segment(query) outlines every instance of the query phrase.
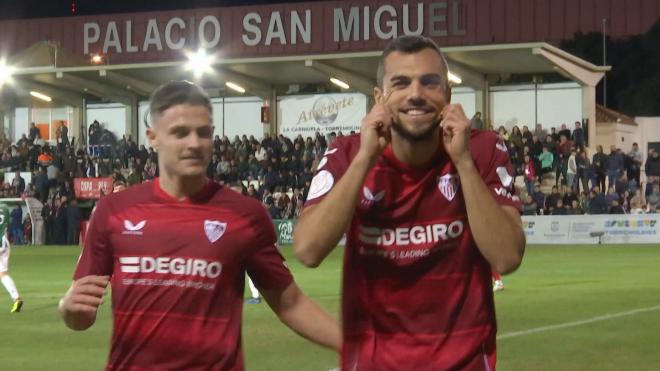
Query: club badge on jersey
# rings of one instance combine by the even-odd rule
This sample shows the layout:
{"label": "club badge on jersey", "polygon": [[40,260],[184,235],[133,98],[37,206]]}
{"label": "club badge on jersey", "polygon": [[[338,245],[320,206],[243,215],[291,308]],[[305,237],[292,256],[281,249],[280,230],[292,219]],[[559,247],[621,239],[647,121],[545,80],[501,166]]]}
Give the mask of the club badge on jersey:
{"label": "club badge on jersey", "polygon": [[220,239],[225,232],[227,228],[227,223],[222,222],[213,220],[204,220],[204,227],[205,233],[208,239],[212,243],[214,243]]}
{"label": "club badge on jersey", "polygon": [[453,174],[449,174],[443,175],[438,178],[438,187],[443,196],[449,201],[453,200],[457,193],[459,188],[459,178],[457,174]]}

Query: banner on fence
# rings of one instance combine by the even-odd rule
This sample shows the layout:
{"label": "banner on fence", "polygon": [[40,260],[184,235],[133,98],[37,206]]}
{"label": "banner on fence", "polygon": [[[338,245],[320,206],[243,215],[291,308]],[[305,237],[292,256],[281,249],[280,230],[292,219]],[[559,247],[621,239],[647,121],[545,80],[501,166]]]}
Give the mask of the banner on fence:
{"label": "banner on fence", "polygon": [[107,194],[111,193],[113,188],[113,178],[74,178],[74,190],[76,198],[81,199],[99,199],[102,193]]}
{"label": "banner on fence", "polygon": [[565,216],[523,216],[523,227],[529,244],[595,244],[599,243],[614,244],[637,243],[643,244],[660,243],[660,214],[640,214],[638,215],[587,215]]}

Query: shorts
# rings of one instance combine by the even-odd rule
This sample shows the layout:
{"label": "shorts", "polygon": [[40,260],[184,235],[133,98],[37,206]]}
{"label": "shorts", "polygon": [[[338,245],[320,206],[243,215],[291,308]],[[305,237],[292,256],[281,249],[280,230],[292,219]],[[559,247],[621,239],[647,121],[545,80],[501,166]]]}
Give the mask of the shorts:
{"label": "shorts", "polygon": [[0,247],[0,272],[4,273],[8,271],[9,258],[10,254],[9,242],[5,234],[2,238],[2,247]]}

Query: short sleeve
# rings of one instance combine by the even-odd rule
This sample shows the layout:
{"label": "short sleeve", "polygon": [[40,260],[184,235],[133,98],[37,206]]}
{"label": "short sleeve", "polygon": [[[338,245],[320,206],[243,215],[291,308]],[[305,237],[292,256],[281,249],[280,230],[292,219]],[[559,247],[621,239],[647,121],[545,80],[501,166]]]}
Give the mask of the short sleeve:
{"label": "short sleeve", "polygon": [[111,275],[113,271],[113,253],[109,238],[109,233],[108,229],[110,212],[109,206],[105,200],[101,200],[98,204],[92,215],[88,228],[83,249],[74,274],[74,280],[91,275]]}
{"label": "short sleeve", "polygon": [[490,153],[490,164],[486,167],[480,170],[482,176],[487,186],[497,202],[501,205],[505,205],[514,207],[522,212],[522,204],[519,198],[516,194],[514,185],[515,181],[513,168],[507,148],[499,138],[495,138],[490,144],[490,148],[485,151]]}
{"label": "short sleeve", "polygon": [[325,152],[318,165],[313,178],[309,189],[305,206],[306,207],[320,203],[331,190],[347,170],[350,164],[346,147],[343,145],[343,141],[338,139],[333,142]]}
{"label": "short sleeve", "polygon": [[265,210],[260,211],[254,224],[256,231],[255,245],[258,247],[247,257],[246,269],[248,274],[259,289],[284,289],[290,285],[293,280],[292,276],[284,258],[277,249],[277,237],[272,223]]}

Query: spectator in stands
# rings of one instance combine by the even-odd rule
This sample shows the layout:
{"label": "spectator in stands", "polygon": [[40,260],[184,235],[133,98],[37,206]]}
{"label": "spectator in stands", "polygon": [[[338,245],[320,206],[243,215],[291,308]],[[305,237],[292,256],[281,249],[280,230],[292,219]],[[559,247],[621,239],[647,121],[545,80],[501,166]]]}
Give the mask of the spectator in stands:
{"label": "spectator in stands", "polygon": [[646,202],[642,193],[641,189],[637,189],[635,193],[632,198],[631,198],[629,203],[630,207],[630,213],[633,214],[641,214],[645,211],[646,207]]}
{"label": "spectator in stands", "polygon": [[23,222],[23,213],[20,205],[15,207],[10,214],[10,220],[11,218],[10,226],[11,234],[13,241],[15,245],[21,245],[25,243],[24,237]]}
{"label": "spectator in stands", "polygon": [[53,243],[53,219],[52,210],[51,206],[52,204],[48,199],[43,205],[41,212],[41,216],[43,220],[44,229],[44,233],[45,237],[44,242],[45,245],[49,245]]}
{"label": "spectator in stands", "polygon": [[69,145],[68,128],[64,122],[65,121],[61,121],[60,124],[58,134],[59,132],[58,141],[60,151],[64,151]]}
{"label": "spectator in stands", "polygon": [[45,168],[41,167],[38,172],[38,174],[34,177],[34,181],[37,197],[42,203],[46,203],[50,186],[46,172]]}
{"label": "spectator in stands", "polygon": [[12,186],[13,194],[18,197],[25,191],[26,185],[25,180],[21,175],[19,171],[16,171],[15,174],[14,178],[12,181]]}
{"label": "spectator in stands", "polygon": [[652,190],[650,194],[646,197],[647,203],[647,212],[656,212],[656,211],[660,205],[660,187],[657,183],[653,183],[652,186]]}
{"label": "spectator in stands", "polygon": [[564,205],[562,199],[558,199],[556,202],[555,207],[552,209],[551,214],[552,215],[567,215],[567,210]]}
{"label": "spectator in stands", "polygon": [[649,149],[649,154],[645,166],[646,177],[652,176],[653,177],[660,177],[660,156],[654,148]]}
{"label": "spectator in stands", "polygon": [[617,200],[613,200],[609,212],[609,214],[625,214],[625,212],[621,204]]}
{"label": "spectator in stands", "polygon": [[526,194],[522,196],[523,204],[523,215],[536,215],[537,213],[537,205],[533,198],[529,195]]}
{"label": "spectator in stands", "polygon": [[481,112],[476,112],[470,121],[471,127],[473,129],[479,130],[483,130],[485,128],[483,122],[481,118]]}
{"label": "spectator in stands", "polygon": [[68,201],[66,196],[61,196],[57,201],[56,206],[57,205],[54,223],[55,236],[55,244],[62,245],[67,244],[67,235],[68,227],[67,223],[68,215]]}
{"label": "spectator in stands", "polygon": [[53,159],[50,153],[46,147],[45,147],[41,150],[41,154],[38,157],[37,161],[39,166],[46,167],[51,166]]}
{"label": "spectator in stands", "polygon": [[[575,148],[572,148],[569,156],[567,162],[567,169],[566,173],[567,177],[567,182],[569,189],[574,191],[578,188],[576,183],[577,173],[578,168],[577,167],[577,163],[576,159],[577,153]],[[566,205],[570,205],[567,202]]]}
{"label": "spectator in stands", "polygon": [[619,177],[623,170],[624,165],[624,161],[620,151],[613,144],[610,148],[610,153],[607,160],[607,166],[608,188],[609,188],[614,186],[616,181]]}
{"label": "spectator in stands", "polygon": [[561,128],[559,132],[557,132],[561,142],[561,136],[565,136],[567,140],[570,140],[571,136],[571,132],[570,129],[567,128],[566,124],[561,124]]}
{"label": "spectator in stands", "polygon": [[30,144],[34,144],[36,140],[41,139],[40,131],[39,130],[36,126],[34,122],[29,123],[28,140]]}
{"label": "spectator in stands", "polygon": [[530,155],[525,155],[524,157],[523,170],[523,174],[527,192],[528,195],[531,195],[533,192],[534,184],[536,180],[536,175],[534,165],[531,160]]}
{"label": "spectator in stands", "polygon": [[533,192],[531,196],[536,204],[537,206],[536,214],[541,215],[543,215],[546,200],[546,196],[544,192],[542,192],[541,187],[539,182],[535,183]]}
{"label": "spectator in stands", "polygon": [[[589,182],[592,177],[593,179],[593,172],[588,158],[584,150],[577,152],[576,163],[577,167],[575,192],[580,193],[580,184],[582,187],[582,191],[589,191]],[[592,186],[596,184],[593,182]]]}
{"label": "spectator in stands", "polygon": [[607,214],[609,211],[609,205],[603,193],[599,191],[597,187],[594,187],[590,193],[590,198],[588,206],[588,213],[593,215],[600,214]]}
{"label": "spectator in stands", "polygon": [[620,201],[620,197],[618,193],[617,194],[613,185],[611,186],[609,186],[608,189],[606,196],[605,195],[608,205],[611,206],[613,201],[617,201],[618,202]]}
{"label": "spectator in stands", "polygon": [[628,172],[629,180],[635,180],[636,184],[640,187],[640,177],[642,162],[642,154],[639,148],[638,143],[633,143],[631,151],[627,154],[630,159],[630,166]]}
{"label": "spectator in stands", "polygon": [[597,153],[593,155],[592,162],[598,186],[599,186],[600,192],[605,192],[606,188],[605,186],[606,172],[608,168],[608,158],[603,152],[603,148],[600,144],[597,147]]}
{"label": "spectator in stands", "polygon": [[75,199],[71,199],[71,200],[67,208],[67,245],[78,245],[79,241],[81,218],[81,213],[79,208]]}
{"label": "spectator in stands", "polygon": [[558,200],[562,198],[561,194],[559,193],[558,188],[557,186],[553,186],[550,194],[546,197],[545,206],[545,214],[552,214],[552,211],[556,205]]}
{"label": "spectator in stands", "polygon": [[571,206],[573,201],[577,201],[578,200],[578,196],[577,195],[570,186],[564,184],[563,189],[563,193],[562,198],[563,204],[567,207]]}
{"label": "spectator in stands", "polygon": [[571,138],[576,147],[581,151],[584,149],[585,145],[585,139],[584,130],[581,126],[580,120],[575,122],[575,127],[571,136]]}
{"label": "spectator in stands", "polygon": [[573,199],[570,205],[571,206],[567,208],[567,215],[580,215],[584,213],[582,209],[580,207],[579,203],[577,199]]}
{"label": "spectator in stands", "polygon": [[552,172],[553,168],[554,156],[549,150],[548,146],[544,144],[542,151],[540,155],[538,155],[538,159],[541,164],[541,178],[544,174]]}
{"label": "spectator in stands", "polygon": [[614,185],[616,193],[617,192],[621,197],[624,193],[625,192],[629,192],[629,183],[626,172],[624,170],[620,175],[618,179],[616,181]]}

